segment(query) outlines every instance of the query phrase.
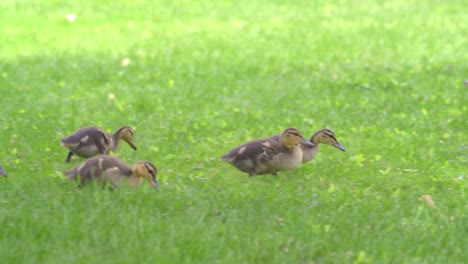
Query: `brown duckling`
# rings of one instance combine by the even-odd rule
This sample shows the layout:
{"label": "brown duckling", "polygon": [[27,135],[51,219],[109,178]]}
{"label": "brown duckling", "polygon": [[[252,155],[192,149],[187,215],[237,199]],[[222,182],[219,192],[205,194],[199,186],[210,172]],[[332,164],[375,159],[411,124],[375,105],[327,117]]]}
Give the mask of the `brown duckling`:
{"label": "brown duckling", "polygon": [[7,177],[7,173],[6,172],[2,166],[1,164],[0,167],[0,175],[5,176],[3,177]]}
{"label": "brown duckling", "polygon": [[313,144],[313,145],[306,144],[302,144],[300,145],[302,149],[303,153],[303,162],[307,162],[313,159],[317,153],[319,149],[319,144],[326,144],[331,145],[339,149],[339,150],[346,151],[344,147],[339,143],[334,133],[329,129],[321,129],[313,134],[310,140]]}
{"label": "brown duckling", "polygon": [[223,160],[231,164],[240,170],[249,174],[250,178],[255,175],[268,174],[276,175],[280,171],[293,169],[301,164],[303,157],[302,151],[299,144],[312,145],[312,143],[308,141],[301,135],[300,131],[294,128],[286,128],[278,138],[281,139],[277,141],[270,138],[260,139],[248,142],[233,149],[223,156],[222,157]]}
{"label": "brown duckling", "polygon": [[81,186],[92,180],[96,180],[111,184],[116,187],[122,185],[125,181],[131,186],[136,186],[140,184],[140,179],[143,178],[147,180],[155,189],[158,189],[157,176],[157,169],[150,161],[142,161],[138,162],[131,168],[124,162],[117,157],[106,155],[98,155],[87,160],[80,165],[65,173],[69,179],[76,179],[79,175],[81,183]]}
{"label": "brown duckling", "polygon": [[107,154],[111,151],[116,152],[120,145],[120,140],[123,140],[129,144],[132,149],[136,150],[137,148],[133,142],[134,134],[133,130],[129,126],[124,126],[116,130],[111,136],[97,127],[86,127],[78,130],[66,137],[61,139],[61,143],[70,150],[65,162],[69,162],[73,154],[86,158],[88,158],[100,154]]}

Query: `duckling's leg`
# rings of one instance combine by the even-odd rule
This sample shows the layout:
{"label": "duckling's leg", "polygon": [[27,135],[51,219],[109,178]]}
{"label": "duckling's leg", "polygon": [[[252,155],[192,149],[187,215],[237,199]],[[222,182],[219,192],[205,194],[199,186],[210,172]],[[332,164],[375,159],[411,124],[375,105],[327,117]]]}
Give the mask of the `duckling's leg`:
{"label": "duckling's leg", "polygon": [[249,177],[251,177],[255,176],[257,172],[255,167],[251,169],[249,173]]}
{"label": "duckling's leg", "polygon": [[70,150],[66,159],[66,161],[68,164],[70,160],[74,153],[71,151]]}

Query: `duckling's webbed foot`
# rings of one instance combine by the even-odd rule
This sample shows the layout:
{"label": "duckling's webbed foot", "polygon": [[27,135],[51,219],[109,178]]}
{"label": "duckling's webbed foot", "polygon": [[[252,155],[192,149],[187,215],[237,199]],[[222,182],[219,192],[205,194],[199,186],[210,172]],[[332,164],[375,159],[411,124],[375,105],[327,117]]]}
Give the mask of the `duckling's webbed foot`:
{"label": "duckling's webbed foot", "polygon": [[72,157],[74,153],[71,151],[69,151],[69,152],[66,159],[66,163],[69,163],[71,158]]}

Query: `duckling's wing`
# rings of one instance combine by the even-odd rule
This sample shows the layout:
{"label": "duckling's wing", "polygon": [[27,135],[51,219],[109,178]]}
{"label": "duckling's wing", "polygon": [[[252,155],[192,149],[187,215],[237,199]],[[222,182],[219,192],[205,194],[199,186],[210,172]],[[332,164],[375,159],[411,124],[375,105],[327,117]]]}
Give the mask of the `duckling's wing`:
{"label": "duckling's wing", "polygon": [[124,176],[129,177],[131,174],[131,168],[121,160],[113,156],[102,155],[100,156],[96,156],[98,157],[102,160],[101,165],[102,170],[105,171],[115,171],[114,174],[119,173],[121,173],[123,177]]}
{"label": "duckling's wing", "polygon": [[274,140],[274,136],[266,139],[261,143],[263,148],[263,152],[259,157],[260,162],[272,160],[275,156],[284,152],[285,148],[280,144],[279,140]]}
{"label": "duckling's wing", "polygon": [[69,136],[65,138],[61,139],[62,144],[67,147],[71,150],[79,153],[82,152],[88,152],[87,148],[97,148],[98,152],[103,154],[107,151],[105,145],[108,145],[110,142],[110,137],[105,132],[100,129],[96,127],[86,127],[75,132]]}
{"label": "duckling's wing", "polygon": [[89,159],[84,162],[80,165],[76,167],[69,171],[65,172],[69,179],[74,179],[79,176],[82,184],[83,184],[94,179],[101,180],[113,180],[108,177],[114,178],[118,176],[119,178],[128,177],[131,175],[131,169],[122,161],[116,157],[104,155],[100,155]]}
{"label": "duckling's wing", "polygon": [[131,171],[128,167],[128,170],[121,170],[123,169],[116,166],[107,169],[102,173],[101,178],[104,181],[111,183],[115,186],[117,186],[121,185],[124,180],[128,178],[131,174]]}
{"label": "duckling's wing", "polygon": [[261,154],[262,152],[261,148],[257,147],[258,144],[256,143],[258,140],[256,141],[252,141],[244,144],[232,149],[227,153],[221,157],[224,161],[231,163],[249,158],[249,157],[257,154]]}
{"label": "duckling's wing", "polygon": [[119,186],[123,181],[131,176],[132,172],[130,167],[118,158],[111,156],[98,156],[102,158],[102,163],[101,167],[103,171],[100,177],[103,181],[111,183],[115,186]]}
{"label": "duckling's wing", "polygon": [[233,163],[238,162],[243,160],[252,159],[268,160],[270,159],[281,150],[282,146],[278,143],[268,138],[266,139],[261,139],[248,142],[231,150],[221,158],[228,162]]}
{"label": "duckling's wing", "polygon": [[95,127],[85,127],[87,128],[83,128],[76,131],[70,135],[66,137],[61,139],[61,141],[65,146],[79,144],[82,140],[83,142],[83,138],[86,139],[86,137],[92,134],[96,134],[94,133],[99,129]]}
{"label": "duckling's wing", "polygon": [[101,130],[99,130],[99,135],[95,137],[95,141],[94,142],[98,150],[98,153],[103,154],[108,154],[109,148],[106,146],[109,146],[111,144],[111,140],[108,134]]}

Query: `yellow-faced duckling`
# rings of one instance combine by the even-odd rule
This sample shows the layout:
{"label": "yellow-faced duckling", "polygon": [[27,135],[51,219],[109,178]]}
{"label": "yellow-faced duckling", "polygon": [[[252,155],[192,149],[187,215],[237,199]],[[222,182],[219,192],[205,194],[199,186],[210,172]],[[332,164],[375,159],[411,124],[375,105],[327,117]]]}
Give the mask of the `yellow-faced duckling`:
{"label": "yellow-faced duckling", "polygon": [[319,144],[326,144],[331,145],[339,149],[339,150],[346,151],[344,147],[340,144],[335,135],[330,129],[321,129],[313,134],[310,140],[310,142],[314,144],[312,145],[306,144],[302,144],[300,145],[302,149],[303,153],[303,162],[307,162],[313,159],[316,155],[319,149]]}
{"label": "yellow-faced duckling", "polygon": [[301,164],[302,160],[302,150],[298,144],[313,145],[301,135],[300,131],[294,128],[287,128],[277,137],[281,140],[273,140],[270,138],[260,139],[248,142],[233,149],[223,156],[222,157],[223,160],[231,164],[240,170],[249,174],[250,178],[255,175],[268,174],[277,175],[278,171],[290,170],[295,168]]}
{"label": "yellow-faced duckling", "polygon": [[131,186],[136,186],[140,184],[140,179],[143,178],[147,180],[155,189],[158,189],[157,176],[157,169],[150,161],[142,161],[138,162],[131,168],[124,162],[117,157],[106,155],[98,155],[87,160],[80,165],[65,173],[69,179],[76,179],[79,175],[81,183],[81,186],[92,180],[97,180],[104,183],[109,183],[116,187],[126,182]]}
{"label": "yellow-faced duckling", "polygon": [[0,175],[5,176],[3,177],[7,177],[7,173],[6,172],[2,166],[1,164],[0,167]]}
{"label": "yellow-faced duckling", "polygon": [[61,140],[62,145],[66,147],[70,150],[65,162],[69,162],[73,154],[86,158],[87,158],[101,154],[108,154],[110,150],[114,152],[118,150],[120,144],[120,140],[123,140],[129,144],[132,149],[136,150],[137,148],[133,142],[134,134],[133,130],[129,126],[124,126],[116,130],[111,136],[97,127],[86,127],[78,130]]}

